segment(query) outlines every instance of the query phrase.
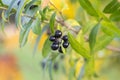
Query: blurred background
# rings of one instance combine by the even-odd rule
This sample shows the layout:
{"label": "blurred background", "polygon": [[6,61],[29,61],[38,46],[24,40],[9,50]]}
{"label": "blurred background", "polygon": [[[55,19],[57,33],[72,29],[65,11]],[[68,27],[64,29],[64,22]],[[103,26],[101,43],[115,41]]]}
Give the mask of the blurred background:
{"label": "blurred background", "polygon": [[[75,54],[64,54],[66,55],[61,54],[57,57],[56,62],[55,60],[53,64],[49,64],[52,62],[48,62],[42,57],[41,50],[44,43],[48,36],[46,31],[43,35],[39,43],[39,46],[34,56],[33,52],[33,48],[35,43],[35,39],[37,38],[37,35],[36,35],[31,31],[29,35],[29,39],[26,46],[21,48],[19,46],[19,31],[16,27],[14,21],[14,19],[15,15],[11,15],[10,19],[10,23],[5,24],[5,29],[3,33],[1,29],[0,32],[0,80],[46,80],[71,80],[79,80],[78,77],[80,77],[80,74],[83,69],[82,69],[84,61],[82,60],[84,59],[79,59],[75,58],[79,55]],[[115,52],[105,49],[100,51],[95,55],[97,56],[95,62],[95,68],[96,74],[93,76],[95,77],[94,80],[120,80],[120,52]],[[91,17],[88,18],[85,16],[87,15],[81,8],[77,0],[51,0],[56,6],[59,10],[61,10],[65,18],[69,19],[70,23],[74,24],[72,25],[78,25],[76,24],[80,23],[86,26],[93,26],[95,23],[94,19],[91,20]],[[109,3],[112,0],[91,0],[96,8],[103,9],[105,5]],[[120,47],[120,40],[118,39],[113,41],[112,40],[111,44],[117,47]],[[89,24],[84,24],[84,21],[87,19],[88,23]],[[0,12],[0,20],[2,12],[1,14],[2,9]],[[78,22],[78,23],[74,21],[75,18]],[[85,78],[84,78],[84,80],[89,80]],[[51,72],[51,75],[48,73]],[[0,26],[1,28],[1,24]]]}

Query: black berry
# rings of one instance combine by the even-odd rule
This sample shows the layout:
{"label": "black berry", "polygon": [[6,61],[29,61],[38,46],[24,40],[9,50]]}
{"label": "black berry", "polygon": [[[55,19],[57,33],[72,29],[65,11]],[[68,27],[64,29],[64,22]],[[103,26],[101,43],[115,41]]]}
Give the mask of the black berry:
{"label": "black berry", "polygon": [[31,9],[38,7],[38,5],[31,5],[30,8]]}
{"label": "black berry", "polygon": [[62,38],[65,42],[68,41],[68,36],[66,35],[65,34]]}
{"label": "black berry", "polygon": [[69,46],[69,42],[63,42],[63,47],[66,48]]}
{"label": "black berry", "polygon": [[56,38],[60,38],[62,36],[62,32],[60,30],[56,30],[55,35]]}
{"label": "black berry", "polygon": [[51,49],[53,50],[57,50],[59,48],[59,44],[55,42],[51,45]]}
{"label": "black berry", "polygon": [[49,40],[51,41],[55,41],[57,39],[53,36],[50,36]]}
{"label": "black berry", "polygon": [[19,4],[22,2],[19,0],[17,4],[19,7]]}
{"label": "black berry", "polygon": [[60,53],[63,53],[61,45],[58,50]]}

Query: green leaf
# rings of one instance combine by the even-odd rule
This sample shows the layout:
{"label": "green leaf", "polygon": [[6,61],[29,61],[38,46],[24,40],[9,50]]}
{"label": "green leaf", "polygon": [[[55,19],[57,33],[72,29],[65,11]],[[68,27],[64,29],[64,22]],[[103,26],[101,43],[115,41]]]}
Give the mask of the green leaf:
{"label": "green leaf", "polygon": [[6,16],[6,18],[8,18],[11,11],[14,5],[16,0],[12,0],[8,9],[5,14]]}
{"label": "green leaf", "polygon": [[93,7],[89,0],[79,0],[80,5],[86,10],[88,14],[90,14],[92,16],[98,17],[98,13],[96,11]]}
{"label": "green leaf", "polygon": [[51,17],[50,20],[50,27],[51,33],[54,33],[54,29],[55,19],[56,13],[54,12]]}
{"label": "green leaf", "polygon": [[33,21],[31,19],[28,23],[24,24],[22,30],[21,28],[19,39],[20,47],[22,47],[26,44],[28,37],[31,27],[31,25]]}
{"label": "green leaf", "polygon": [[95,51],[98,51],[104,49],[114,38],[114,36],[102,35],[103,36],[99,37],[97,42],[96,43],[95,47]]}
{"label": "green leaf", "polygon": [[120,21],[120,11],[118,11],[116,12],[112,14],[111,13],[110,20],[115,21]]}
{"label": "green leaf", "polygon": [[47,30],[49,26],[47,25],[45,25],[42,30],[41,32],[38,36],[35,42],[33,53],[33,56],[35,54],[40,40],[43,33]]}
{"label": "green leaf", "polygon": [[32,29],[32,30],[35,34],[40,35],[41,31],[41,22],[39,18],[38,18],[33,22]]}
{"label": "green leaf", "polygon": [[49,38],[47,39],[46,40],[43,47],[42,51],[42,55],[45,57],[51,52],[51,48],[50,45],[51,47],[51,42],[49,40]]}
{"label": "green leaf", "polygon": [[89,53],[77,40],[69,33],[68,32],[68,37],[71,47],[79,54],[85,58],[88,59],[90,58],[90,54]]}
{"label": "green leaf", "polygon": [[101,22],[102,26],[103,29],[102,29],[104,33],[105,33],[112,36],[115,35],[120,36],[120,29],[112,23],[111,22],[103,21]]}
{"label": "green leaf", "polygon": [[120,2],[119,4],[118,0],[113,0],[104,8],[103,12],[106,13],[115,13],[113,12],[117,11],[117,10],[120,6]]}
{"label": "green leaf", "polygon": [[89,37],[89,43],[91,51],[93,50],[96,42],[96,37],[100,26],[100,22],[96,24],[91,31]]}
{"label": "green leaf", "polygon": [[21,0],[20,4],[19,5],[18,10],[17,10],[15,18],[17,28],[18,27],[22,27],[21,23],[21,19],[22,11],[23,11],[25,6],[28,2],[27,0]]}

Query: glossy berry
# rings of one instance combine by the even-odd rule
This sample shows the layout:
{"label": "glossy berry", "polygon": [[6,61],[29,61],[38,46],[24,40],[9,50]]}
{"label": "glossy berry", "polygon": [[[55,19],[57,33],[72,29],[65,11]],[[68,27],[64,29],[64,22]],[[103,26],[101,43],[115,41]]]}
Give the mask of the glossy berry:
{"label": "glossy berry", "polygon": [[60,53],[63,53],[61,45],[58,50]]}
{"label": "glossy berry", "polygon": [[51,41],[55,41],[57,39],[53,36],[50,36],[49,40]]}
{"label": "glossy berry", "polygon": [[59,44],[55,42],[51,45],[51,49],[53,50],[57,50],[59,48]]}
{"label": "glossy berry", "polygon": [[31,5],[30,8],[31,9],[38,7],[38,5]]}
{"label": "glossy berry", "polygon": [[56,30],[55,35],[56,38],[60,38],[62,36],[62,32],[60,30]]}
{"label": "glossy berry", "polygon": [[65,42],[68,41],[68,36],[66,35],[65,34],[62,38]]}
{"label": "glossy berry", "polygon": [[66,48],[70,45],[69,44],[68,42],[63,42],[63,47]]}
{"label": "glossy berry", "polygon": [[19,4],[22,2],[19,0],[17,4],[19,7]]}

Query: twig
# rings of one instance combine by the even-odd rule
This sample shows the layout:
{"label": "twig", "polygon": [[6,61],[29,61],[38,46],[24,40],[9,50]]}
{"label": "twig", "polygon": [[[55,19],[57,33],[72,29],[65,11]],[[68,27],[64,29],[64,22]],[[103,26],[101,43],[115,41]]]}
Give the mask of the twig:
{"label": "twig", "polygon": [[[74,30],[76,29],[72,28],[72,26],[67,24],[68,23],[65,23],[64,19],[60,20],[62,19],[56,19],[57,22],[61,24],[61,25],[74,32],[77,34],[78,34],[79,30]],[[120,52],[120,48],[118,48],[111,46],[107,46],[106,49],[117,52]],[[25,16],[30,18],[34,20],[36,19],[36,18],[23,13],[22,12],[22,16]],[[4,7],[0,7],[0,9],[6,10],[8,9]],[[51,6],[52,5],[58,10],[55,6],[55,5],[50,2]],[[88,41],[88,38],[89,37],[85,36],[85,40]],[[62,13],[60,11],[59,13],[62,15]],[[63,17],[62,16],[62,18],[63,18]],[[47,24],[47,21],[46,22]]]}
{"label": "twig", "polygon": [[120,52],[120,48],[117,48],[109,45],[109,46],[106,47],[106,49],[117,52]]}

